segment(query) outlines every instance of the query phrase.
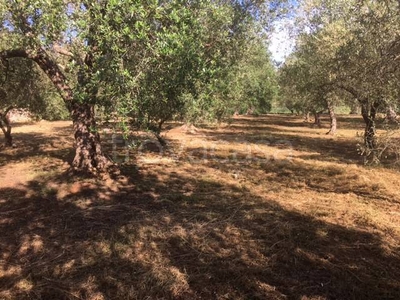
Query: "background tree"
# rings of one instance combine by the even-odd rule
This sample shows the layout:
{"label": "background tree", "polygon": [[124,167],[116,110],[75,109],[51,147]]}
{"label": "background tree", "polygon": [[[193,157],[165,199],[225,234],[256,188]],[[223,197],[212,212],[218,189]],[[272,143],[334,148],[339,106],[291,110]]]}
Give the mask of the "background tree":
{"label": "background tree", "polygon": [[260,25],[252,16],[250,7],[242,7],[239,3],[203,1],[193,2],[183,7],[179,1],[169,1],[162,6],[167,13],[157,19],[156,26],[151,32],[149,39],[154,46],[152,56],[148,58],[147,64],[137,82],[132,86],[129,97],[131,101],[128,105],[125,100],[116,104],[118,110],[129,118],[133,117],[134,124],[139,127],[152,130],[163,144],[159,134],[165,121],[173,119],[191,123],[220,120],[233,114],[236,110],[250,107],[267,110],[274,93],[274,72],[264,41],[255,32]]}
{"label": "background tree", "polygon": [[233,75],[234,79],[228,81],[232,84],[228,85],[230,95],[233,101],[232,109],[240,113],[244,113],[250,111],[257,113],[268,113],[271,109],[272,103],[276,98],[278,91],[278,85],[276,75],[276,71],[272,64],[270,56],[263,41],[254,37],[253,41],[249,43],[242,59],[239,63]]}
{"label": "background tree", "polygon": [[[299,60],[307,63],[299,64],[303,74],[299,79],[306,78],[309,84],[305,86],[325,94],[334,92],[339,93],[345,91],[360,103],[365,126],[364,142],[367,156],[372,160],[376,160],[375,141],[376,114],[379,108],[387,107],[397,102],[399,90],[398,81],[399,72],[398,68],[399,52],[399,1],[345,1],[307,0],[302,2],[300,6],[298,44],[295,55]],[[304,56],[308,49],[314,49],[308,52],[313,56]]]}
{"label": "background tree", "polygon": [[[196,118],[201,115],[219,115],[223,106],[221,101],[215,101],[221,93],[215,91],[224,85],[218,83],[241,58],[241,51],[248,41],[246,37],[249,28],[258,22],[264,31],[270,24],[269,17],[275,16],[284,1],[177,1],[153,1],[115,0],[111,1],[59,0],[52,1],[44,0],[15,1],[0,2],[1,46],[0,59],[22,58],[35,62],[51,81],[65,103],[73,122],[75,142],[75,155],[72,165],[75,169],[89,171],[104,170],[110,162],[102,152],[99,133],[96,128],[95,107],[105,107],[107,112],[114,111],[116,115],[134,117],[137,125],[159,130],[164,121],[180,114],[186,119]],[[266,88],[253,86],[251,99],[260,99]]]}
{"label": "background tree", "polygon": [[12,146],[11,125],[8,113],[13,109],[26,109],[37,118],[56,119],[62,119],[66,117],[66,111],[63,106],[60,98],[52,85],[49,81],[32,61],[26,60],[19,58],[16,58],[0,63],[0,72],[1,76],[0,81],[0,117],[1,121],[0,125],[5,137],[6,146]]}
{"label": "background tree", "polygon": [[[96,103],[97,89],[94,82],[98,75],[102,54],[105,54],[98,41],[101,24],[100,19],[105,16],[105,12],[100,9],[105,6],[100,2],[90,3],[85,2],[68,4],[63,1],[10,1],[1,3],[0,9],[1,23],[3,25],[1,38],[4,45],[0,51],[0,56],[3,60],[17,57],[32,60],[45,72],[56,88],[65,102],[73,120],[75,135],[76,152],[73,165],[77,169],[91,171],[95,169],[102,169],[107,165],[107,160],[101,150],[99,134],[95,131],[96,124],[94,117],[94,104]],[[63,42],[68,35],[75,36],[82,41],[82,51],[75,54],[66,50],[62,52],[74,58],[71,65],[76,67],[77,79],[69,80],[57,62],[57,58],[51,53],[55,46]]]}

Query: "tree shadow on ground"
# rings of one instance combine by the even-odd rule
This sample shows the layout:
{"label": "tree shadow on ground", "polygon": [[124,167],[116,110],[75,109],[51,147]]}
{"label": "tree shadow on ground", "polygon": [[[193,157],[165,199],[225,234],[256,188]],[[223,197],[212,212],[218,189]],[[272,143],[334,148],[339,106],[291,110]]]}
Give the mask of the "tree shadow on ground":
{"label": "tree shadow on ground", "polygon": [[361,115],[340,115],[337,117],[338,127],[339,131],[341,128],[346,129],[356,130],[362,133],[363,132],[365,128],[365,124],[363,120]]}
{"label": "tree shadow on ground", "polygon": [[[186,148],[186,156],[181,156],[180,159],[188,162],[236,176],[239,176],[254,183],[265,186],[267,184],[275,189],[283,189],[287,188],[300,190],[305,188],[319,193],[354,194],[370,201],[384,201],[395,204],[400,204],[400,199],[384,190],[384,188],[377,183],[369,180],[367,181],[359,180],[362,176],[358,169],[347,169],[340,165],[319,165],[307,160],[303,160],[293,159],[289,156],[282,155],[282,158],[277,158],[260,153],[249,156],[246,151],[243,152],[235,151],[231,156],[214,150],[212,153],[208,148],[196,147],[196,148]],[[276,144],[275,147],[284,149],[285,144]]]}
{"label": "tree shadow on ground", "polygon": [[352,141],[348,139],[338,138],[321,138],[317,136],[308,136],[299,131],[297,136],[295,131],[287,132],[283,129],[278,129],[268,125],[254,127],[246,121],[242,121],[241,132],[228,128],[222,131],[210,131],[205,133],[209,140],[219,142],[224,141],[230,143],[242,143],[268,144],[273,146],[279,144],[285,144],[287,149],[311,153],[298,156],[305,159],[347,163],[359,163],[363,161],[357,150],[357,142],[356,138]]}
{"label": "tree shadow on ground", "polygon": [[[68,129],[64,128],[57,129],[57,133],[51,135],[40,133],[13,133],[15,146],[14,148],[6,148],[0,149],[0,166],[3,166],[9,163],[16,162],[20,162],[25,160],[28,158],[32,158],[40,156],[47,156],[67,161],[71,160],[73,156],[72,137]],[[66,147],[66,145],[70,145],[70,147]]]}
{"label": "tree shadow on ground", "polygon": [[[67,126],[50,127],[49,132],[19,132],[13,133],[13,138],[15,147],[11,148],[0,148],[0,167],[10,163],[26,161],[27,158],[49,157],[58,159],[69,164],[73,159],[75,155],[73,145],[73,132],[72,125]],[[111,152],[112,150],[112,135],[109,133],[102,133],[102,145],[106,153]]]}
{"label": "tree shadow on ground", "polygon": [[[364,126],[360,117],[350,116],[341,116],[346,122],[346,130],[353,124],[355,124],[353,129],[362,129],[354,133],[354,137],[341,137],[340,135],[335,137],[327,136],[316,130],[312,131],[305,131],[300,123],[292,120],[297,117],[279,116],[266,116],[259,119],[254,119],[250,117],[240,118],[232,125],[223,130],[205,131],[204,133],[210,141],[245,144],[252,143],[258,145],[267,144],[279,148],[283,148],[279,145],[285,145],[286,149],[307,152],[296,157],[312,161],[321,161],[348,164],[364,164],[366,158],[361,155],[362,149],[363,139],[362,135]],[[380,159],[380,166],[390,169],[398,169],[399,165],[398,148],[396,143],[396,139],[392,136],[386,146],[391,145]],[[382,135],[383,139],[390,138],[383,135]],[[296,123],[299,126],[291,126]],[[282,127],[276,127],[277,124]],[[356,124],[361,125],[358,128]]]}
{"label": "tree shadow on ground", "polygon": [[248,299],[398,299],[400,295],[400,258],[396,249],[387,249],[379,235],[331,224],[283,207],[270,198],[261,197],[249,190],[220,181],[207,180],[196,174],[145,170],[137,171],[126,166],[120,184],[85,180],[73,183],[63,174],[50,177],[39,177],[19,188],[0,188],[0,250],[0,298],[8,299]]}
{"label": "tree shadow on ground", "polygon": [[253,126],[263,126],[267,124],[272,124],[277,126],[294,127],[308,127],[309,123],[304,122],[304,118],[300,116],[292,115],[263,115],[259,116],[240,116],[235,118],[234,121],[235,124],[243,124]]}
{"label": "tree shadow on ground", "polygon": [[[234,123],[240,124],[240,123],[244,124],[258,126],[256,125],[262,126],[267,124],[271,125],[289,127],[289,128],[314,127],[313,121],[307,122],[304,117],[304,116],[288,114],[277,115],[276,113],[271,115],[251,116],[242,116],[236,117]],[[344,115],[340,114],[337,115],[338,127],[339,129],[364,130],[365,124],[361,116],[362,115]],[[323,127],[329,128],[330,123],[330,119],[328,114],[321,114],[321,122]],[[310,120],[314,118],[311,117]]]}

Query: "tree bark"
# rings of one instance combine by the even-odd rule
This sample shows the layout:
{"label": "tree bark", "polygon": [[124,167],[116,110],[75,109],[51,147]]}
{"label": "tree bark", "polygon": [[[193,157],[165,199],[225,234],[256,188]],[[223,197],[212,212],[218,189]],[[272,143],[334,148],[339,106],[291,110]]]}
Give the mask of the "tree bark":
{"label": "tree bark", "polygon": [[[74,170],[92,173],[104,171],[111,163],[109,159],[104,156],[101,149],[100,138],[97,130],[94,114],[94,109],[93,104],[81,103],[74,99],[73,91],[69,85],[66,77],[60,69],[56,62],[48,55],[44,49],[40,48],[34,52],[28,52],[23,49],[18,49],[0,52],[0,58],[4,59],[18,57],[26,58],[35,61],[48,77],[56,88],[64,101],[71,115],[73,122],[75,141],[75,157],[72,164]],[[92,100],[87,102],[93,103]]]}
{"label": "tree bark", "polygon": [[367,161],[374,163],[374,162],[378,161],[376,142],[376,122],[375,122],[377,110],[379,104],[375,101],[368,110],[368,103],[362,103],[362,116],[365,123],[364,143],[366,150],[366,157]]}
{"label": "tree bark", "polygon": [[365,157],[365,161],[369,163],[375,163],[379,162],[376,141],[376,116],[377,110],[382,103],[380,100],[376,101],[370,102],[368,98],[364,96],[356,89],[352,87],[340,84],[338,87],[343,89],[351,94],[360,103],[361,107],[361,113],[365,124],[364,141],[364,145],[365,149],[364,153]]}
{"label": "tree bark", "polygon": [[306,111],[308,112],[306,113],[304,118],[304,122],[309,123],[310,121],[310,112]]}
{"label": "tree bark", "polygon": [[71,114],[73,119],[73,123],[75,142],[75,156],[71,166],[78,171],[88,171],[92,173],[96,171],[101,171],[106,169],[110,162],[103,154],[102,152],[99,133],[98,134],[94,113],[94,106],[89,104],[83,104],[73,103],[71,106]]}
{"label": "tree bark", "polygon": [[6,121],[7,118],[5,118],[2,116],[1,115],[0,127],[3,132],[5,139],[5,145],[6,147],[10,147],[12,146],[12,142],[11,127]]}
{"label": "tree bark", "polygon": [[312,125],[317,126],[320,128],[321,128],[321,112],[314,112],[314,124]]}
{"label": "tree bark", "polygon": [[0,114],[0,127],[3,132],[5,139],[5,146],[8,147],[12,147],[12,138],[11,131],[12,129],[8,114],[9,112],[13,107],[9,107],[9,108],[5,110],[5,112]]}
{"label": "tree bark", "polygon": [[388,105],[386,112],[386,118],[388,122],[398,123],[397,122],[397,114],[395,110],[392,105]]}
{"label": "tree bark", "polygon": [[337,120],[335,112],[333,103],[331,101],[327,101],[328,110],[330,118],[330,130],[326,133],[330,135],[335,135],[337,130]]}
{"label": "tree bark", "polygon": [[5,143],[6,147],[11,147],[13,146],[12,139],[11,131],[6,131],[5,133],[4,131],[5,139]]}

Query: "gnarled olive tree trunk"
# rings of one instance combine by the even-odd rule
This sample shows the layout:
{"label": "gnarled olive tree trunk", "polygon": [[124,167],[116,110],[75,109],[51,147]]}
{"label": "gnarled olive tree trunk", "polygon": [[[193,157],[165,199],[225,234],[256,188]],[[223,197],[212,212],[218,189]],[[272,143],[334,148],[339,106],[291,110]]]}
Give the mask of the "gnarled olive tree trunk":
{"label": "gnarled olive tree trunk", "polygon": [[374,102],[372,105],[368,105],[366,101],[362,105],[362,116],[365,123],[364,141],[364,145],[366,149],[366,157],[367,161],[373,163],[378,161],[376,139],[376,115],[379,104],[378,102]]}
{"label": "gnarled olive tree trunk", "polygon": [[11,128],[12,128],[8,119],[2,115],[0,118],[1,118],[0,123],[0,127],[3,132],[5,139],[5,146],[7,147],[11,147],[12,145],[12,141]]}
{"label": "gnarled olive tree trunk", "polygon": [[12,142],[12,138],[11,131],[12,129],[8,114],[12,108],[13,107],[8,107],[2,114],[0,111],[0,127],[4,135],[5,139],[5,145],[6,147],[10,147],[13,145]]}
{"label": "gnarled olive tree trunk", "polygon": [[309,123],[310,121],[310,113],[308,110],[305,114],[304,118],[304,122]]}
{"label": "gnarled olive tree trunk", "polygon": [[330,118],[330,128],[327,134],[331,135],[335,135],[337,130],[337,120],[335,112],[335,108],[332,102],[331,101],[327,101],[328,110]]}
{"label": "gnarled olive tree trunk", "polygon": [[72,165],[75,170],[88,170],[92,172],[96,170],[104,170],[110,163],[108,159],[103,155],[101,147],[100,137],[96,125],[94,110],[94,106],[89,104],[83,104],[73,103],[70,107],[70,111],[72,116],[75,141],[75,156]]}
{"label": "gnarled olive tree trunk", "polygon": [[66,77],[61,71],[56,63],[43,51],[39,51],[37,55],[34,59],[54,84],[67,105],[69,111],[72,118],[75,138],[74,144],[75,148],[75,156],[72,165],[73,169],[80,171],[85,171],[91,173],[98,171],[104,171],[111,163],[107,157],[103,154],[101,145],[100,136],[97,130],[97,126],[95,118],[93,99],[84,99],[88,101],[78,102],[74,97],[72,90],[67,83]]}
{"label": "gnarled olive tree trunk", "polygon": [[56,63],[48,56],[44,50],[40,50],[34,58],[34,59],[51,80],[56,87],[66,103],[72,118],[74,131],[75,143],[75,156],[71,166],[78,171],[84,171],[92,173],[96,171],[104,171],[111,163],[102,152],[102,150],[99,133],[97,131],[94,109],[94,105],[89,103],[94,103],[93,99],[85,99],[88,101],[79,102],[75,99],[72,90],[67,83],[66,77],[61,71]]}
{"label": "gnarled olive tree trunk", "polygon": [[0,52],[0,58],[6,59],[16,57],[22,57],[35,61],[41,69],[45,72],[56,88],[67,106],[72,118],[73,122],[75,142],[75,156],[71,166],[76,170],[92,173],[100,171],[105,171],[106,167],[111,163],[102,152],[100,137],[97,131],[93,104],[88,104],[95,102],[87,99],[89,101],[78,102],[74,97],[73,90],[69,85],[66,77],[62,72],[56,62],[48,55],[44,49],[40,48],[33,52],[20,49]]}
{"label": "gnarled olive tree trunk", "polygon": [[373,101],[367,97],[362,95],[362,93],[356,89],[352,87],[341,84],[337,86],[350,93],[358,102],[361,106],[361,113],[365,124],[364,137],[364,145],[365,149],[364,153],[365,157],[365,161],[368,163],[374,163],[379,162],[378,152],[376,138],[376,117],[377,111],[382,102],[380,99]]}
{"label": "gnarled olive tree trunk", "polygon": [[315,111],[313,112],[314,116],[314,122],[313,126],[318,126],[316,127],[321,128],[321,114],[324,112],[322,111]]}
{"label": "gnarled olive tree trunk", "polygon": [[388,105],[386,109],[386,118],[388,122],[398,123],[397,120],[397,114],[393,106],[394,105]]}

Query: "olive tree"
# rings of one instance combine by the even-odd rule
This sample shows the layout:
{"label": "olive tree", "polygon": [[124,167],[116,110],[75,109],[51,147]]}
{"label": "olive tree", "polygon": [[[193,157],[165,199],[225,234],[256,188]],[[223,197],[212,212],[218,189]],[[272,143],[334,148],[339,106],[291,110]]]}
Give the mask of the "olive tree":
{"label": "olive tree", "polygon": [[30,60],[37,64],[48,77],[62,98],[70,114],[73,123],[75,143],[75,155],[72,165],[74,169],[94,172],[106,169],[110,162],[103,153],[95,117],[95,106],[103,106],[123,117],[132,112],[135,118],[162,122],[176,111],[180,112],[183,100],[192,99],[198,101],[213,81],[216,74],[225,74],[219,71],[230,65],[247,40],[242,38],[249,20],[257,20],[267,25],[268,16],[273,15],[284,1],[222,1],[200,0],[196,1],[114,0],[107,1],[69,0],[13,0],[0,2],[0,60],[5,61],[15,58]]}
{"label": "olive tree", "polygon": [[[364,144],[366,149],[365,153],[374,161],[376,157],[376,142],[375,138],[376,126],[376,115],[379,108],[395,106],[399,98],[399,75],[400,43],[399,34],[400,30],[399,1],[383,1],[303,0],[300,5],[298,42],[302,42],[296,51],[300,61],[308,61],[300,66],[307,75],[306,79],[310,84],[306,85],[324,94],[333,92],[340,93],[346,92],[359,102],[362,109],[362,114],[365,125]],[[309,59],[304,59],[304,49],[313,49],[308,56]],[[315,76],[309,76],[310,70],[317,71]]]}
{"label": "olive tree", "polygon": [[13,109],[26,109],[37,119],[42,118],[50,120],[58,119],[65,119],[67,116],[67,112],[57,92],[50,81],[41,71],[33,61],[27,60],[20,58],[15,58],[0,62],[0,126],[4,134],[6,146],[11,146],[12,142],[11,129],[12,125],[9,119],[9,112]]}
{"label": "olive tree", "polygon": [[[335,1],[331,2],[322,1],[324,9],[315,15],[326,20],[324,24],[342,24],[343,31],[346,33],[345,40],[337,49],[334,59],[336,66],[334,70],[334,81],[336,87],[350,94],[360,103],[362,110],[362,116],[365,123],[365,130],[364,139],[365,153],[369,161],[377,161],[376,128],[376,117],[378,110],[397,105],[400,90],[399,79],[400,71],[398,67],[400,58],[400,17],[399,13],[400,5],[398,1]],[[336,14],[335,18],[326,18],[326,16],[332,15],[334,11],[341,12]]]}
{"label": "olive tree", "polygon": [[152,33],[151,29],[157,26],[157,20],[165,13],[157,1],[135,1],[131,0],[97,1],[29,0],[27,1],[1,1],[0,6],[1,42],[0,57],[3,61],[14,58],[22,58],[35,62],[51,81],[64,101],[73,121],[75,144],[75,155],[72,165],[74,169],[92,172],[105,169],[110,163],[103,153],[95,117],[95,105],[102,105],[117,99],[125,99],[134,84],[141,69],[129,69],[125,67],[128,61],[136,61],[138,66],[142,66],[141,62],[144,55],[151,53],[152,45],[147,42]]}

